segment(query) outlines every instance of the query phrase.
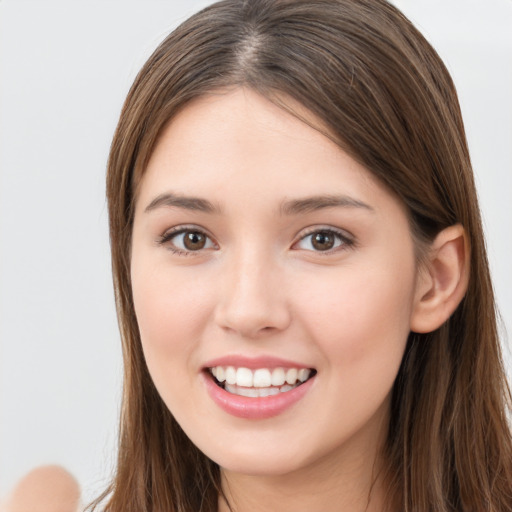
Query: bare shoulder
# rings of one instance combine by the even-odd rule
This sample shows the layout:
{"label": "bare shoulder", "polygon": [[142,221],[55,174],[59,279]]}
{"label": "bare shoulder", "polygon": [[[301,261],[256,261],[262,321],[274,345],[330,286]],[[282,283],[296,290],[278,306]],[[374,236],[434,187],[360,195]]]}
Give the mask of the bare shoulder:
{"label": "bare shoulder", "polygon": [[77,512],[80,507],[80,488],[75,478],[63,467],[51,465],[52,466],[43,466],[33,469],[20,480],[2,505],[0,512]]}

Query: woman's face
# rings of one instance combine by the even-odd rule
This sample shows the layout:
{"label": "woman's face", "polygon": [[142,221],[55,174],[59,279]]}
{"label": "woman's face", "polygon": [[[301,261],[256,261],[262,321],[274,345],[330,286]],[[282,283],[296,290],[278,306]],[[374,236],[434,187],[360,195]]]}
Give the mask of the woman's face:
{"label": "woman's face", "polygon": [[408,220],[402,205],[362,167],[325,136],[248,89],[240,89],[197,99],[181,111],[164,130],[151,158],[137,197],[132,246],[131,272],[135,309],[148,368],[160,395],[187,435],[205,454],[229,471],[256,475],[280,475],[342,460],[357,464],[373,455],[387,425],[390,392],[405,349],[415,302],[417,270]]}

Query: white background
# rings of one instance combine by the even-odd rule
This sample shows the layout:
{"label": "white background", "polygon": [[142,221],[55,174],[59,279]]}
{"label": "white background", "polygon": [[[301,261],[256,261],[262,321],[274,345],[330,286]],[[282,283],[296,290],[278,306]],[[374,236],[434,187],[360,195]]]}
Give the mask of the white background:
{"label": "white background", "polygon": [[[0,497],[25,472],[37,464],[58,463],[67,467],[79,478],[87,500],[101,489],[113,468],[121,373],[120,350],[111,286],[104,180],[108,149],[124,97],[140,66],[163,37],[179,22],[209,1],[178,1],[54,1],[0,0]],[[512,331],[512,101],[512,0],[396,0],[396,4],[404,10],[439,51],[451,71],[459,91],[487,230],[489,252],[498,300],[507,331]]]}

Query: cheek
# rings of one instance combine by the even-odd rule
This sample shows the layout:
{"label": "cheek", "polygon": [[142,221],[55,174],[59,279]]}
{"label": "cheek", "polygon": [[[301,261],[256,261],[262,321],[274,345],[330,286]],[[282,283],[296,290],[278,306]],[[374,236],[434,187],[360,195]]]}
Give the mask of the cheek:
{"label": "cheek", "polygon": [[314,339],[320,354],[323,383],[328,391],[325,396],[332,396],[333,407],[319,410],[317,418],[334,436],[339,429],[345,428],[347,432],[356,432],[369,422],[371,417],[378,416],[377,411],[387,411],[389,397],[402,360],[409,332],[409,321],[412,301],[413,273],[409,273],[407,279],[398,278],[401,270],[388,267],[382,272],[366,268],[364,272],[359,272],[354,268],[330,281],[338,283],[335,288],[327,282],[316,282],[302,302],[300,316],[310,339]]}
{"label": "cheek", "polygon": [[339,274],[323,282],[317,280],[313,286],[309,286],[307,296],[303,296],[300,308],[305,327],[316,341],[324,355],[336,365],[342,365],[346,370],[345,375],[356,372],[368,375],[385,367],[397,368],[401,360],[409,332],[414,283],[414,270],[412,265],[399,266],[395,261],[395,265],[366,266],[360,271],[356,268],[342,269]]}
{"label": "cheek", "polygon": [[208,303],[211,297],[211,291],[198,273],[190,269],[173,272],[167,264],[145,265],[137,256],[132,263],[132,285],[135,311],[139,328],[143,349],[150,372],[158,388],[158,381],[162,379],[169,380],[178,375],[190,375],[189,369],[196,364],[195,354],[209,311]]}
{"label": "cheek", "polygon": [[199,423],[207,421],[201,408],[190,402],[191,391],[197,383],[200,341],[209,309],[206,304],[211,294],[202,279],[190,272],[172,272],[168,265],[140,265],[136,259],[132,267],[132,283],[135,311],[139,328],[144,355],[149,372],[155,386],[168,409],[173,412],[178,421],[191,416]]}

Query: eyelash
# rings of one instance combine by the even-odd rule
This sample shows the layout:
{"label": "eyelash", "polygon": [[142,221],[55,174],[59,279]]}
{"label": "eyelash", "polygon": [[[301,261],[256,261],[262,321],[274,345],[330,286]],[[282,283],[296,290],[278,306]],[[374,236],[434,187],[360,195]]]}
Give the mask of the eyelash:
{"label": "eyelash", "polygon": [[[200,249],[196,251],[180,249],[171,243],[174,238],[180,235],[188,232],[197,233],[206,237],[212,244],[216,245],[210,236],[203,230],[194,226],[178,226],[164,233],[157,241],[158,245],[165,246],[174,254],[181,256],[190,256],[208,249]],[[341,243],[333,248],[323,251],[309,251],[321,255],[329,255],[335,252],[352,248],[355,246],[355,240],[345,232],[329,227],[314,227],[302,234],[297,242],[292,245],[292,248],[307,238],[315,234],[322,233],[333,235]]]}
{"label": "eyelash", "polygon": [[157,243],[163,246],[165,245],[173,254],[180,256],[191,256],[197,253],[202,252],[202,250],[198,250],[196,251],[180,249],[171,243],[172,239],[180,235],[188,232],[191,233],[196,233],[200,234],[204,236],[213,243],[212,238],[203,230],[194,226],[178,226],[166,232],[160,237],[158,238]]}
{"label": "eyelash", "polygon": [[346,232],[330,227],[315,227],[312,228],[301,234],[299,240],[292,245],[295,246],[309,237],[315,234],[323,233],[333,235],[340,242],[339,245],[324,251],[309,251],[319,255],[329,255],[339,251],[347,250],[355,246],[355,239]]}

